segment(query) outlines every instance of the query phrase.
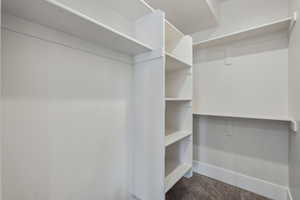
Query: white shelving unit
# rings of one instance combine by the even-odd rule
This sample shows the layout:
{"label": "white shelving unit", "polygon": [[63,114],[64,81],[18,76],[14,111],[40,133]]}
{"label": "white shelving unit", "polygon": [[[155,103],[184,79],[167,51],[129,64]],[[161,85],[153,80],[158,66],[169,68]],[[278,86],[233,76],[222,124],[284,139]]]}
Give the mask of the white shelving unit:
{"label": "white shelving unit", "polygon": [[[85,40],[98,43],[108,48],[130,55],[135,55],[151,51],[153,49],[151,40],[148,41],[144,39],[146,33],[140,30],[139,26],[141,26],[140,21],[146,15],[151,13],[140,1],[134,0],[126,1],[127,5],[124,8],[133,7],[129,9],[121,9],[119,3],[121,2],[104,0],[97,2],[90,1],[84,5],[77,1],[59,0],[25,0],[27,1],[12,0],[8,1],[4,1],[3,6],[5,11],[16,16],[41,24],[78,37]],[[131,27],[135,27],[136,31],[132,32],[130,31]],[[119,11],[117,14],[115,10]]]}
{"label": "white shelving unit", "polygon": [[165,100],[166,104],[165,113],[165,145],[166,149],[165,158],[165,192],[172,188],[174,184],[184,176],[192,176],[191,166],[192,168],[192,40],[190,36],[186,36],[173,26],[173,25],[166,21],[165,26],[166,33],[165,38],[165,47],[166,45],[165,54],[166,59],[165,66]]}
{"label": "white shelving unit", "polygon": [[[132,178],[130,187],[132,196],[142,200],[164,199],[166,191],[170,189],[183,175],[191,176],[192,156],[192,42],[191,36],[186,36],[165,20],[165,14],[161,11],[153,9],[143,1],[137,0],[120,1],[116,0],[83,1],[77,0],[3,0],[3,8],[5,15],[5,21],[2,25],[2,29],[50,43],[54,43],[62,48],[73,48],[69,43],[74,44],[74,50],[83,54],[76,45],[88,46],[102,52],[107,48],[112,57],[104,57],[109,60],[111,58],[116,66],[122,64],[130,67],[126,68],[133,82],[131,102],[126,105],[131,134],[127,140],[131,142],[130,149],[130,166]],[[125,61],[117,59],[120,55]]]}
{"label": "white shelving unit", "polygon": [[243,40],[249,38],[263,35],[286,30],[287,32],[292,27],[295,22],[295,18],[289,17],[284,19],[257,26],[242,30],[232,33],[219,36],[195,43],[193,44],[194,48],[203,48],[220,45],[223,45],[237,41]]}

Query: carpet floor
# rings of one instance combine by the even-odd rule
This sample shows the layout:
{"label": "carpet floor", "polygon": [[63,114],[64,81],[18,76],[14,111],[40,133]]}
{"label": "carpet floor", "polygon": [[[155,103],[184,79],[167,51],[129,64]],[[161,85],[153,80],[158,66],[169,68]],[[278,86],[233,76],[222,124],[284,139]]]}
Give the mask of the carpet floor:
{"label": "carpet floor", "polygon": [[166,200],[271,200],[256,194],[236,187],[198,174],[194,173],[193,177],[189,179],[183,177],[166,195]]}

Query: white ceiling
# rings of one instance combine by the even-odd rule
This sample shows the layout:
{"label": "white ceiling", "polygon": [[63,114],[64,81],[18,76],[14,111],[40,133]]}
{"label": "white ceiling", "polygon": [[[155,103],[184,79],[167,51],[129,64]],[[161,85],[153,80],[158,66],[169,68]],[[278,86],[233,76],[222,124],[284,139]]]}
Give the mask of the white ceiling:
{"label": "white ceiling", "polygon": [[180,30],[185,33],[188,34],[194,33],[217,25],[218,21],[218,12],[219,0],[144,0],[154,8],[163,10],[166,14],[166,18]]}

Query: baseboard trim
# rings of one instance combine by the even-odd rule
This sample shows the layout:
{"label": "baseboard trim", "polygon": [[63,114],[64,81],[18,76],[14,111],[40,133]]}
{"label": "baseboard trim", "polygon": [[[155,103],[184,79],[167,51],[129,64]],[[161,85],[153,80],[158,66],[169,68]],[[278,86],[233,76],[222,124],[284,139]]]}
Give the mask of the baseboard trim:
{"label": "baseboard trim", "polygon": [[246,190],[266,197],[271,199],[278,200],[292,200],[288,187],[282,186],[256,178],[252,177],[239,173],[229,170],[212,165],[204,163],[197,161],[193,161],[193,171],[195,172],[209,177],[223,182],[229,184]]}

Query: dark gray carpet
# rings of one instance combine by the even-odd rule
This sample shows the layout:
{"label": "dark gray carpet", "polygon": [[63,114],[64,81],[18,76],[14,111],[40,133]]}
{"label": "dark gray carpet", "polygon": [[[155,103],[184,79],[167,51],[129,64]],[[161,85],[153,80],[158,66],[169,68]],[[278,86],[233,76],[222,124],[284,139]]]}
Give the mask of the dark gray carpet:
{"label": "dark gray carpet", "polygon": [[253,193],[224,183],[204,176],[194,173],[193,177],[189,179],[183,177],[166,195],[166,200],[271,200],[269,199]]}

